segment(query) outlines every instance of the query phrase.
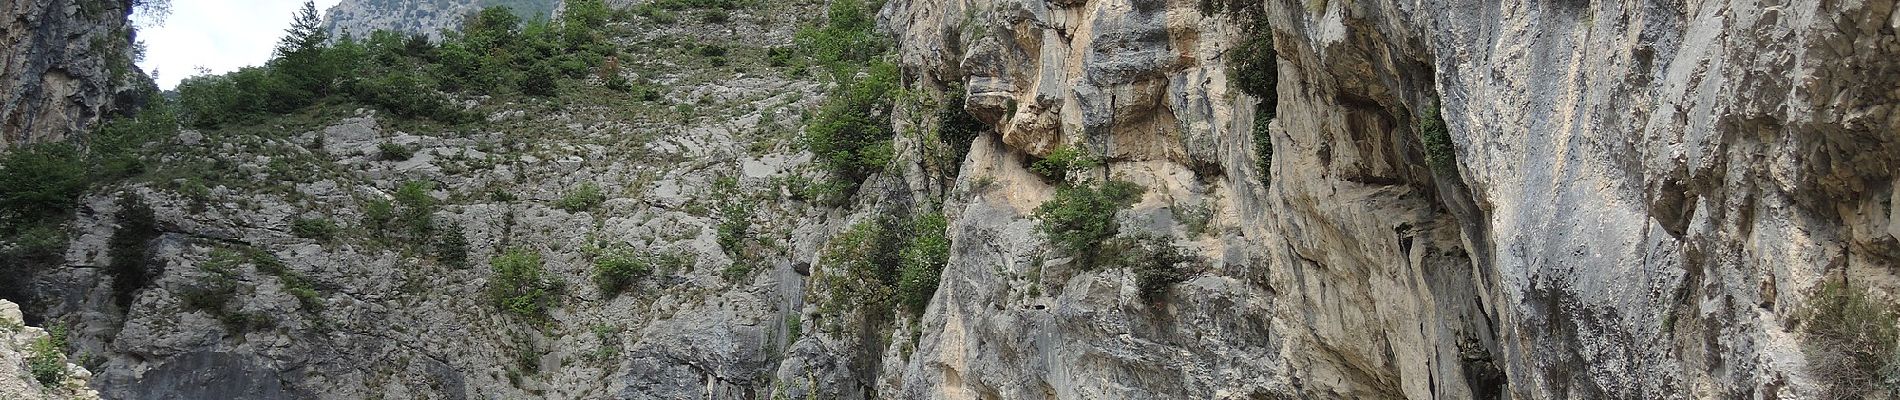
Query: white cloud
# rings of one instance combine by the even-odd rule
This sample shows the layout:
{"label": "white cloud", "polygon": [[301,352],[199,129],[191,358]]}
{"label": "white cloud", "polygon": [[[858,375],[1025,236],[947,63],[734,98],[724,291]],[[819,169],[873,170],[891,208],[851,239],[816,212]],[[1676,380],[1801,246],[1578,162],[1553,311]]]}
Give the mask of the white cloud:
{"label": "white cloud", "polygon": [[[147,46],[146,56],[140,67],[149,72],[157,70],[160,88],[171,89],[182,79],[195,74],[198,67],[208,68],[214,73],[229,72],[247,66],[260,65],[268,60],[278,39],[283,35],[304,0],[172,0],[171,15],[156,27],[140,15],[134,18],[140,26],[139,37]],[[317,0],[316,5],[320,11],[336,4],[339,0]]]}

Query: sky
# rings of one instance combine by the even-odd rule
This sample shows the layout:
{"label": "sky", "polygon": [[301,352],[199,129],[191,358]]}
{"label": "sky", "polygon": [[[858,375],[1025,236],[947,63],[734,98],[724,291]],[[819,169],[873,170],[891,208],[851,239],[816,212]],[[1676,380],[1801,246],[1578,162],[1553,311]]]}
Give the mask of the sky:
{"label": "sky", "polygon": [[[213,73],[231,72],[242,67],[262,64],[269,59],[278,39],[283,36],[304,0],[172,0],[170,15],[156,24],[147,16],[133,16],[139,27],[139,39],[146,43],[146,55],[140,67],[149,73],[157,71],[157,82],[162,89],[173,89],[181,79],[197,74],[199,67],[207,68]],[[316,0],[316,5],[320,13],[341,0]]]}

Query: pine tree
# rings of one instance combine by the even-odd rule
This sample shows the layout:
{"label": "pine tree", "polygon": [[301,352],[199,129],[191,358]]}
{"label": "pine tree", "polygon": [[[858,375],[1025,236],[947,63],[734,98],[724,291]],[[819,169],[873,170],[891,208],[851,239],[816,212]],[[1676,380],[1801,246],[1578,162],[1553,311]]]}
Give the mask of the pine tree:
{"label": "pine tree", "polygon": [[276,52],[277,59],[273,61],[275,70],[282,73],[282,79],[292,87],[308,92],[299,97],[312,98],[328,94],[340,72],[334,63],[324,57],[325,47],[330,38],[328,31],[322,27],[322,22],[313,1],[306,1],[279,43]]}
{"label": "pine tree", "polygon": [[328,31],[323,29],[321,18],[317,11],[313,0],[307,0],[293,20],[291,27],[286,30],[286,36],[281,39],[276,51],[278,57],[287,58],[297,54],[320,50],[329,39]]}

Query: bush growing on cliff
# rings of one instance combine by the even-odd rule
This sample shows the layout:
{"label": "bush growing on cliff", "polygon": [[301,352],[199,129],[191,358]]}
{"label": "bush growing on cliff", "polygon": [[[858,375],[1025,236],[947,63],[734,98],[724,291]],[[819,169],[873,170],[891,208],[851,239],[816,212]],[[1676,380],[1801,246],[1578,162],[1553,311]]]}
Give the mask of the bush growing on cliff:
{"label": "bush growing on cliff", "polygon": [[1429,166],[1436,172],[1443,175],[1456,175],[1456,159],[1455,150],[1449,132],[1437,106],[1431,106],[1423,109],[1418,116],[1418,130],[1427,160]]}
{"label": "bush growing on cliff", "polygon": [[852,310],[879,311],[888,310],[893,303],[902,251],[902,235],[896,231],[897,225],[888,219],[859,222],[829,242],[818,263],[819,275],[828,288],[826,298],[819,304],[821,312],[828,315],[838,315]]}
{"label": "bush growing on cliff", "polygon": [[1268,128],[1270,121],[1277,116],[1277,52],[1274,48],[1272,30],[1260,13],[1261,8],[1228,3],[1224,0],[1202,0],[1203,12],[1217,12],[1238,11],[1247,36],[1233,51],[1228,65],[1234,76],[1233,84],[1238,89],[1259,101],[1253,120],[1253,139],[1257,157],[1256,161],[1262,185],[1268,185],[1273,151],[1271,137]]}
{"label": "bush growing on cliff", "polygon": [[1085,149],[1071,146],[1061,146],[1051,151],[1047,156],[1040,159],[1031,164],[1030,169],[1045,179],[1056,183],[1067,182],[1072,174],[1085,172],[1090,169],[1101,166],[1100,159]]}
{"label": "bush growing on cliff", "polygon": [[947,166],[955,169],[966,158],[974,139],[989,128],[988,124],[978,119],[966,110],[966,92],[962,87],[953,87],[947,90],[948,98],[938,112],[939,139],[948,145]]}
{"label": "bush growing on cliff", "polygon": [[531,250],[516,248],[491,258],[491,267],[494,274],[488,284],[491,296],[501,310],[518,316],[535,319],[545,318],[547,311],[553,299],[553,286],[544,275],[541,255]]}
{"label": "bush growing on cliff", "polygon": [[640,281],[654,272],[654,261],[652,256],[635,252],[630,249],[621,248],[609,250],[595,258],[594,282],[606,298],[611,298],[630,289]]}
{"label": "bush growing on cliff", "polygon": [[76,146],[64,143],[51,143],[24,147],[0,156],[0,219],[8,222],[5,232],[11,232],[23,227],[29,222],[46,221],[64,216],[75,207],[79,196],[88,187],[85,158]]}
{"label": "bush growing on cliff", "polygon": [[1128,208],[1138,201],[1145,190],[1136,184],[1124,181],[1111,181],[1094,185],[1065,185],[1058,188],[1054,198],[1040,205],[1033,214],[1039,221],[1038,230],[1061,252],[1072,257],[1085,269],[1092,269],[1104,265],[1104,253],[1097,251],[1103,243],[1119,235],[1120,225],[1116,218],[1117,213]]}
{"label": "bush growing on cliff", "polygon": [[148,269],[146,260],[150,242],[160,236],[154,211],[136,196],[127,192],[118,199],[119,211],[115,218],[119,226],[108,243],[108,256],[110,260],[105,271],[111,279],[115,304],[123,311],[128,310],[137,291],[149,285],[156,277],[156,273]]}
{"label": "bush growing on cliff", "polygon": [[64,380],[67,372],[65,358],[61,349],[62,345],[49,336],[33,341],[28,350],[26,360],[27,366],[33,378],[43,386],[50,387]]}
{"label": "bush growing on cliff", "polygon": [[340,229],[338,225],[329,219],[321,218],[299,218],[292,221],[291,228],[292,234],[297,237],[325,241],[332,239]]}
{"label": "bush growing on cliff", "polygon": [[1198,260],[1186,250],[1171,243],[1166,236],[1144,235],[1130,239],[1124,248],[1127,253],[1119,257],[1119,261],[1126,264],[1136,275],[1138,291],[1143,298],[1152,301],[1156,300],[1174,284],[1186,281],[1192,272],[1193,264]]}
{"label": "bush growing on cliff", "polygon": [[939,286],[940,276],[948,261],[950,241],[947,236],[947,218],[941,213],[930,213],[916,219],[913,223],[908,241],[901,251],[902,265],[898,280],[897,292],[900,301],[914,315],[921,315]]}
{"label": "bush growing on cliff", "polygon": [[890,122],[893,96],[897,89],[897,71],[894,65],[879,62],[870,67],[865,75],[844,84],[827,99],[814,117],[803,138],[804,146],[818,157],[818,161],[838,177],[854,184],[883,169],[893,158],[891,138],[894,134]]}
{"label": "bush growing on cliff", "polygon": [[1815,368],[1816,376],[1823,377],[1827,398],[1863,398],[1900,396],[1900,327],[1896,327],[1897,316],[1892,307],[1869,298],[1863,290],[1850,287],[1843,282],[1830,281],[1820,285],[1809,298],[1809,308],[1803,315],[1810,338],[1806,351],[1809,364]]}
{"label": "bush growing on cliff", "polygon": [[589,182],[581,185],[570,191],[555,203],[554,207],[570,212],[578,212],[591,210],[597,207],[607,199],[603,190],[596,184]]}
{"label": "bush growing on cliff", "polygon": [[870,0],[835,0],[830,3],[826,13],[827,18],[824,24],[799,31],[795,39],[801,48],[821,65],[826,67],[840,80],[856,73],[857,67],[885,53],[889,47],[889,41],[875,31],[875,13],[882,5],[882,1]]}

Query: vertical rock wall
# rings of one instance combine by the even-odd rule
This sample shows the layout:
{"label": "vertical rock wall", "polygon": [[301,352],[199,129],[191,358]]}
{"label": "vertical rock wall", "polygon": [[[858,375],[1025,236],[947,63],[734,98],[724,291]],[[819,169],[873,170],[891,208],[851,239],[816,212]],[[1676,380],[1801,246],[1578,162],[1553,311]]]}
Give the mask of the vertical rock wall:
{"label": "vertical rock wall", "polygon": [[0,3],[0,55],[0,145],[0,151],[26,143],[62,140],[77,132],[83,132],[113,110],[130,109],[130,90],[143,87],[141,73],[130,64],[132,53],[127,4],[117,0],[19,0]]}
{"label": "vertical rock wall", "polygon": [[[1245,33],[1230,15],[1200,13],[1214,1],[982,1],[895,1],[883,15],[900,37],[902,61],[929,82],[967,86],[971,111],[997,125],[999,134],[981,139],[964,167],[964,187],[985,176],[999,186],[967,199],[952,224],[958,244],[914,355],[888,386],[909,396],[939,398],[1085,398],[1143,393],[1225,398],[1257,393],[1352,398],[1814,397],[1819,389],[1800,348],[1806,343],[1798,318],[1813,287],[1825,279],[1849,280],[1889,299],[1897,249],[1890,197],[1900,154],[1900,46],[1894,2],[1504,2],[1269,1],[1262,5],[1282,58],[1272,135],[1271,174],[1262,186],[1249,136],[1255,100],[1227,88],[1223,59]],[[1067,277],[1060,292],[1021,293],[1033,275],[1050,285],[1028,214],[1051,190],[1021,165],[1061,144],[1082,144],[1110,158],[1105,174],[1144,183],[1152,192],[1123,219],[1138,224],[1174,213],[1180,200],[1212,200],[1228,228],[1214,238],[1195,238],[1166,223],[1147,226],[1193,243],[1214,264],[1159,308],[1137,303],[1114,272]],[[1427,109],[1441,110],[1456,164],[1434,170],[1418,128]],[[1221,321],[1256,321],[1242,332]]]}

